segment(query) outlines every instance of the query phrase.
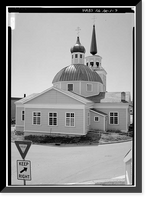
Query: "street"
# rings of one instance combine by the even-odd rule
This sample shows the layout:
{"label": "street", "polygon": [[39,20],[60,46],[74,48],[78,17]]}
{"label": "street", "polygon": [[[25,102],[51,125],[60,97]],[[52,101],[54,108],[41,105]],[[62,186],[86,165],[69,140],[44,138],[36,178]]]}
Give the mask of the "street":
{"label": "street", "polygon": [[[73,147],[63,146],[64,147],[59,146],[33,145],[32,144],[26,156],[25,160],[31,160],[31,177],[32,177],[31,181],[26,181],[26,185],[43,184],[51,184],[74,183],[78,183],[92,180],[109,179],[115,177],[124,175],[124,164],[123,159],[125,155],[131,148],[132,142],[126,142],[122,143],[108,144],[103,145],[93,146],[71,146]],[[16,146],[13,142],[12,145],[11,157],[12,161],[12,167],[11,165],[12,173],[12,185],[23,185],[23,180],[17,180],[17,160],[22,160],[22,159]]]}

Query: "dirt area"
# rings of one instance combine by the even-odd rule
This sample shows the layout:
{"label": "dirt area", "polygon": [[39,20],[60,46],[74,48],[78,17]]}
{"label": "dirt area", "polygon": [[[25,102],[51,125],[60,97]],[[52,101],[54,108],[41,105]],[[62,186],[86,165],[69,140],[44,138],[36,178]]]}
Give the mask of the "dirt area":
{"label": "dirt area", "polygon": [[60,136],[57,137],[44,135],[45,136],[28,136],[24,137],[23,133],[16,133],[14,127],[11,127],[11,141],[13,142],[16,140],[25,140],[23,139],[30,140],[36,144],[50,144],[61,145],[70,144],[81,145],[86,144],[84,145],[98,144],[113,143],[118,142],[122,142],[132,140],[132,137],[127,134],[129,133],[124,133],[106,132],[101,132],[97,130],[93,131],[93,130],[89,132],[86,136],[73,137],[63,136],[64,137]]}
{"label": "dirt area", "polygon": [[132,137],[127,134],[129,133],[121,133],[109,132],[105,132],[107,133],[102,133],[101,136],[99,143],[106,143],[117,142],[120,141],[118,142],[123,141],[132,140]]}

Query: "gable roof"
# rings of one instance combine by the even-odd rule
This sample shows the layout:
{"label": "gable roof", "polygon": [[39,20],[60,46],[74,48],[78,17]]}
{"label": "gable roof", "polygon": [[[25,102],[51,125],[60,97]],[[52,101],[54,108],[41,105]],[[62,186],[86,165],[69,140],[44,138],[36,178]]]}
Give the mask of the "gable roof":
{"label": "gable roof", "polygon": [[92,108],[89,110],[103,116],[107,116],[107,114],[98,110],[94,108]]}
{"label": "gable roof", "polygon": [[89,100],[76,94],[69,91],[62,90],[57,88],[53,86],[54,87],[47,88],[49,89],[42,91],[44,92],[38,93],[34,93],[14,103],[16,103],[16,104],[20,103],[24,104],[42,95],[51,90],[55,90],[67,96],[69,96],[69,97],[74,99],[84,104],[91,103],[93,102]]}
{"label": "gable roof", "polygon": [[121,101],[121,92],[100,92],[98,95],[87,97],[87,99],[94,102],[95,103],[129,103],[130,101],[130,92],[125,92],[125,101]]}
{"label": "gable roof", "polygon": [[31,94],[15,102],[15,104],[22,104],[31,99],[39,94],[40,93],[35,93]]}
{"label": "gable roof", "polygon": [[30,95],[15,102],[15,104],[22,104],[26,103],[30,101],[53,89],[59,92],[65,94],[63,95],[69,96],[69,97],[74,99],[84,104],[91,103],[130,103],[130,92],[125,92],[125,101],[121,101],[121,92],[101,92],[97,95],[92,96],[88,97],[84,97],[73,92],[68,91],[56,88],[56,87],[53,86],[49,88],[40,93],[34,93]]}

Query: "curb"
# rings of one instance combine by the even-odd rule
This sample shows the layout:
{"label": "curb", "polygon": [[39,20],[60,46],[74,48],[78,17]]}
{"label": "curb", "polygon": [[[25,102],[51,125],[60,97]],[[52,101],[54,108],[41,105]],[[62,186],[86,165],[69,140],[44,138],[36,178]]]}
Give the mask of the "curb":
{"label": "curb", "polygon": [[95,180],[82,182],[76,183],[66,183],[69,185],[85,185],[83,184],[88,185],[102,185],[100,186],[105,185],[125,185],[125,175],[123,175],[121,176],[116,177],[109,179],[105,179]]}

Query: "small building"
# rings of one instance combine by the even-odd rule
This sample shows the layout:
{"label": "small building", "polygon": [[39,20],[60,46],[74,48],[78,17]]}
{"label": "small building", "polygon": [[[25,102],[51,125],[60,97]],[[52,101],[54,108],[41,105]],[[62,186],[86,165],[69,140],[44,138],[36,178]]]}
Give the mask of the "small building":
{"label": "small building", "polygon": [[21,99],[22,98],[15,97],[11,97],[11,120],[15,120],[15,116],[16,108],[15,102]]}
{"label": "small building", "polygon": [[[16,115],[16,107],[15,102],[23,98],[23,97],[11,97],[11,121],[15,121]],[[26,94],[24,94],[24,98],[25,96],[26,98]]]}
{"label": "small building", "polygon": [[20,131],[24,131],[25,135],[36,134],[56,134],[79,135],[86,135],[90,129],[98,129],[102,131],[111,130],[119,130],[127,132],[130,124],[130,112],[129,108],[130,102],[130,92],[106,92],[106,79],[107,73],[102,66],[102,57],[97,55],[97,49],[95,29],[95,25],[93,25],[93,30],[91,44],[90,55],[85,58],[85,48],[80,42],[79,35],[77,38],[76,44],[70,49],[71,55],[71,64],[61,69],[55,76],[52,82],[54,86],[40,93],[30,95],[16,102],[16,130]]}

